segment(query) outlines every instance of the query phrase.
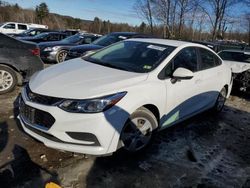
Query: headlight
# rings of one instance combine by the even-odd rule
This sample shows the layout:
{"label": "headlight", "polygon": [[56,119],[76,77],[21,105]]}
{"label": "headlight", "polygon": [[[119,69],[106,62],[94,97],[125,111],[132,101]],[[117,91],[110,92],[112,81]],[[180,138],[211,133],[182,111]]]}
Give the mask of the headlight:
{"label": "headlight", "polygon": [[68,99],[64,100],[61,104],[57,105],[60,106],[58,107],[68,112],[77,113],[95,113],[102,112],[112,107],[113,106],[125,96],[127,92],[121,92],[119,93],[102,97],[94,99],[78,100]]}
{"label": "headlight", "polygon": [[54,46],[56,47],[47,47],[42,51],[55,51],[59,48],[61,47],[58,46]]}
{"label": "headlight", "polygon": [[42,51],[52,51],[52,48],[51,47],[47,47]]}

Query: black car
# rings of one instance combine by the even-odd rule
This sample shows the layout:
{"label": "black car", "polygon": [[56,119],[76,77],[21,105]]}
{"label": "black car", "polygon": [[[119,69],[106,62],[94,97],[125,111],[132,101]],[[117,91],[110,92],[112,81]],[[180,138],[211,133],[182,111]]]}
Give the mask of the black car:
{"label": "black car", "polygon": [[69,49],[74,46],[85,44],[89,44],[91,43],[99,37],[98,35],[82,33],[80,33],[75,35],[74,35],[60,41],[50,42],[45,42],[39,43],[39,47],[41,52],[41,59],[45,62],[49,62],[58,63],[63,62],[65,58],[67,55]]}
{"label": "black car", "polygon": [[6,35],[0,33],[0,94],[6,93],[14,89],[17,84],[21,84],[28,81],[32,74],[39,70],[43,69],[43,64],[39,56],[40,55],[40,51],[37,45],[33,43],[21,41],[15,39]]}
{"label": "black car", "polygon": [[57,32],[45,32],[47,33],[42,33],[32,37],[17,37],[17,39],[22,40],[29,41],[37,43],[43,42],[54,41],[59,41],[66,38],[67,37],[69,36],[65,33]]}
{"label": "black car", "polygon": [[72,47],[69,51],[68,56],[67,54],[66,60],[76,58],[81,56],[87,52],[90,51],[95,51],[102,48],[125,39],[132,38],[152,38],[152,36],[142,34],[134,32],[114,32],[103,36],[96,40],[92,43],[91,44],[81,45],[74,47]]}
{"label": "black car", "polygon": [[40,28],[32,28],[34,29],[30,29],[18,34],[12,34],[9,36],[16,37],[32,37],[38,35],[42,33],[51,32],[55,32],[55,30],[52,30]]}

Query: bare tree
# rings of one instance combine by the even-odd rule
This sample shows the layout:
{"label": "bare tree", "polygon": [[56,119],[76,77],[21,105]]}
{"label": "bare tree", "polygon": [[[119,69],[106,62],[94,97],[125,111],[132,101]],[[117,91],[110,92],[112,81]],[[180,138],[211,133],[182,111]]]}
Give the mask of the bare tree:
{"label": "bare tree", "polygon": [[153,34],[153,21],[152,8],[152,4],[153,0],[136,0],[136,2],[134,6],[134,8],[136,11],[138,15],[138,16],[147,21],[150,27],[151,34]]}
{"label": "bare tree", "polygon": [[153,11],[154,15],[156,18],[156,20],[160,22],[163,26],[163,38],[169,38],[171,36],[170,25],[170,17],[171,1],[169,0],[157,0],[155,1],[154,2]]}
{"label": "bare tree", "polygon": [[[237,0],[207,0],[209,1],[204,1],[208,3],[204,3],[205,6],[201,6],[201,7],[203,10],[208,16],[212,26],[212,38],[213,42],[215,40],[218,33],[219,32],[221,31],[223,25],[225,25],[225,18],[224,20],[225,15],[229,8],[236,4],[240,2]],[[211,10],[213,11],[210,11]]]}

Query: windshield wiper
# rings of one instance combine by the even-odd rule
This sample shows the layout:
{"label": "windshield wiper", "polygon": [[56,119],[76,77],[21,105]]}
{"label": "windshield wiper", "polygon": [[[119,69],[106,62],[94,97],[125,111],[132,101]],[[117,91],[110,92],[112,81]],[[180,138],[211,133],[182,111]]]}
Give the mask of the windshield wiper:
{"label": "windshield wiper", "polygon": [[117,66],[113,64],[107,63],[100,63],[100,65],[106,66],[112,68],[123,70],[128,71],[132,71],[126,68]]}

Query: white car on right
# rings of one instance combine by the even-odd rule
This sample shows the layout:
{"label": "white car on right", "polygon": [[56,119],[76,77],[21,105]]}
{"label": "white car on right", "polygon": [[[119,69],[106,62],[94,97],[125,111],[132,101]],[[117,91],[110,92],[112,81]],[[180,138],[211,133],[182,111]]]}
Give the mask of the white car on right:
{"label": "white car on right", "polygon": [[232,70],[233,75],[234,79],[234,85],[233,83],[234,88],[238,89],[242,90],[240,91],[250,92],[250,52],[247,52],[243,50],[223,50],[217,53],[222,58],[226,65],[228,65]]}

